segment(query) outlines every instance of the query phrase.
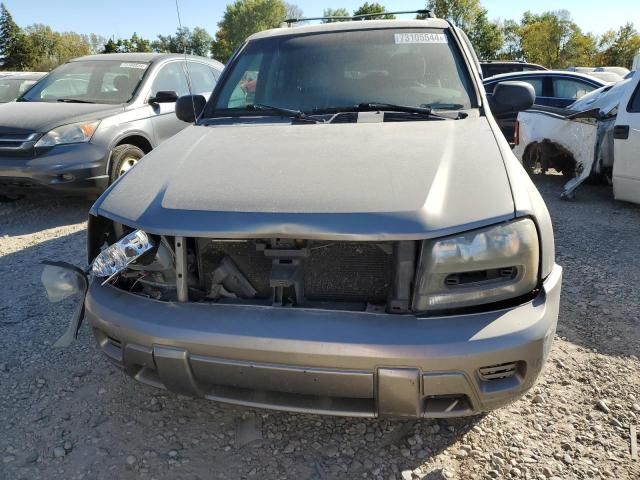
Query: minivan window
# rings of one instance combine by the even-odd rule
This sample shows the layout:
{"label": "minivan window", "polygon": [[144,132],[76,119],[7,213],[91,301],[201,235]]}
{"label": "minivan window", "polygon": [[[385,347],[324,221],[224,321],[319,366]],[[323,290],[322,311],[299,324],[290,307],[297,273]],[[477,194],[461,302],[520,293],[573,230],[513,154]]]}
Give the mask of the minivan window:
{"label": "minivan window", "polygon": [[94,103],[115,104],[126,103],[132,98],[148,67],[148,63],[104,60],[87,60],[67,63],[57,68],[21,97],[19,101],[42,102],[71,101]]}
{"label": "minivan window", "polygon": [[468,70],[452,37],[443,29],[394,29],[362,30],[272,37],[249,42],[227,74],[213,106],[209,106],[205,116],[212,116],[219,112],[241,111],[251,104],[262,104],[316,113],[372,102],[411,106],[433,106],[437,108],[469,108],[475,104]]}

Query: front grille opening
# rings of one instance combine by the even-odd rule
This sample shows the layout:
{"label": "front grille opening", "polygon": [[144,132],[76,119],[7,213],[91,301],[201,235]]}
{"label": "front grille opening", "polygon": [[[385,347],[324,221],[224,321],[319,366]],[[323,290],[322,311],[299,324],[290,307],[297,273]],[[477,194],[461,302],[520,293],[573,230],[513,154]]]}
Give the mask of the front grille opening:
{"label": "front grille opening", "polygon": [[[234,241],[199,239],[197,243],[198,273],[201,288],[208,300],[218,302],[368,311],[392,310],[390,305],[396,306],[394,285],[400,282],[410,283],[414,278],[402,275],[398,281],[398,257],[394,242],[351,242],[269,239]],[[415,251],[415,242],[404,242],[410,244],[411,249]]]}
{"label": "front grille opening", "polygon": [[493,381],[505,379],[513,377],[517,375],[520,368],[520,364],[524,362],[511,362],[497,365],[482,367],[478,370],[479,376],[483,381]]}
{"label": "front grille opening", "polygon": [[444,395],[428,396],[424,398],[423,412],[423,416],[428,417],[438,417],[457,416],[471,414],[473,410],[471,404],[467,395],[460,394],[458,395]]}
{"label": "front grille opening", "polygon": [[447,276],[444,281],[447,287],[472,286],[488,282],[503,281],[509,281],[515,279],[518,274],[518,268],[514,266],[508,267],[493,269],[455,273]]}

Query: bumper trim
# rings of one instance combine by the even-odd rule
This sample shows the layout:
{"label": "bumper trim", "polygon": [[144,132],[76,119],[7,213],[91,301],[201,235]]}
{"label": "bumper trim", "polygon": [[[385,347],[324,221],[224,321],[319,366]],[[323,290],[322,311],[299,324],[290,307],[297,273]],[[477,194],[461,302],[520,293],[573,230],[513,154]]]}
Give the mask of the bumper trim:
{"label": "bumper trim", "polygon": [[[419,417],[447,417],[468,415],[501,407],[516,400],[534,385],[541,371],[554,335],[558,314],[562,269],[556,265],[538,297],[521,305],[503,310],[466,315],[423,318],[406,315],[184,303],[160,302],[94,283],[86,298],[87,316],[100,346],[115,363],[141,382],[186,394],[239,405],[301,412],[374,417],[380,415]],[[517,365],[502,377],[482,378],[480,370],[495,371],[505,365]]]}

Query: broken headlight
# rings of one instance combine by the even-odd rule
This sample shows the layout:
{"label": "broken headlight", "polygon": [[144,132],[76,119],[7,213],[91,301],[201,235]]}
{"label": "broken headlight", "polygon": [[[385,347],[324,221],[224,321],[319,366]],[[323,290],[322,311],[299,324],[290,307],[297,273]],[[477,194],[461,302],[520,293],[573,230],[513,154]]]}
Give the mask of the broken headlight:
{"label": "broken headlight", "polygon": [[498,302],[522,296],[531,292],[536,288],[538,281],[539,249],[537,230],[533,221],[527,218],[444,238],[423,241],[413,305],[415,311],[429,311],[462,308]]}
{"label": "broken headlight", "polygon": [[135,230],[101,251],[94,260],[92,264],[92,272],[95,277],[104,278],[108,280],[126,269],[129,265],[154,248],[154,243],[146,233],[140,230]]}

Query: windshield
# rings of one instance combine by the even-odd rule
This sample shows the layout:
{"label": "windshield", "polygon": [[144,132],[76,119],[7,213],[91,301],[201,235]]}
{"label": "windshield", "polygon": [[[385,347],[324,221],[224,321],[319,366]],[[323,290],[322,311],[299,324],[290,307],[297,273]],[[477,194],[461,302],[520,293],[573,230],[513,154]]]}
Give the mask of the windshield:
{"label": "windshield", "polygon": [[[476,103],[471,98],[471,83],[467,69],[453,40],[443,29],[377,29],[275,37],[251,41],[231,67],[213,105],[209,106],[205,116],[211,116],[248,111],[247,106],[258,104],[269,105],[310,113],[328,112],[370,102],[412,106],[428,106],[453,109],[469,108]],[[265,114],[253,111],[254,115]]]}
{"label": "windshield", "polygon": [[30,87],[37,82],[37,80],[29,79],[20,79],[0,78],[0,103],[5,103],[13,101]]}
{"label": "windshield", "polygon": [[73,101],[85,103],[118,104],[128,102],[133,96],[149,64],[141,62],[108,61],[96,60],[71,62],[63,65],[54,70],[44,79],[21,97],[20,101],[40,102]]}

